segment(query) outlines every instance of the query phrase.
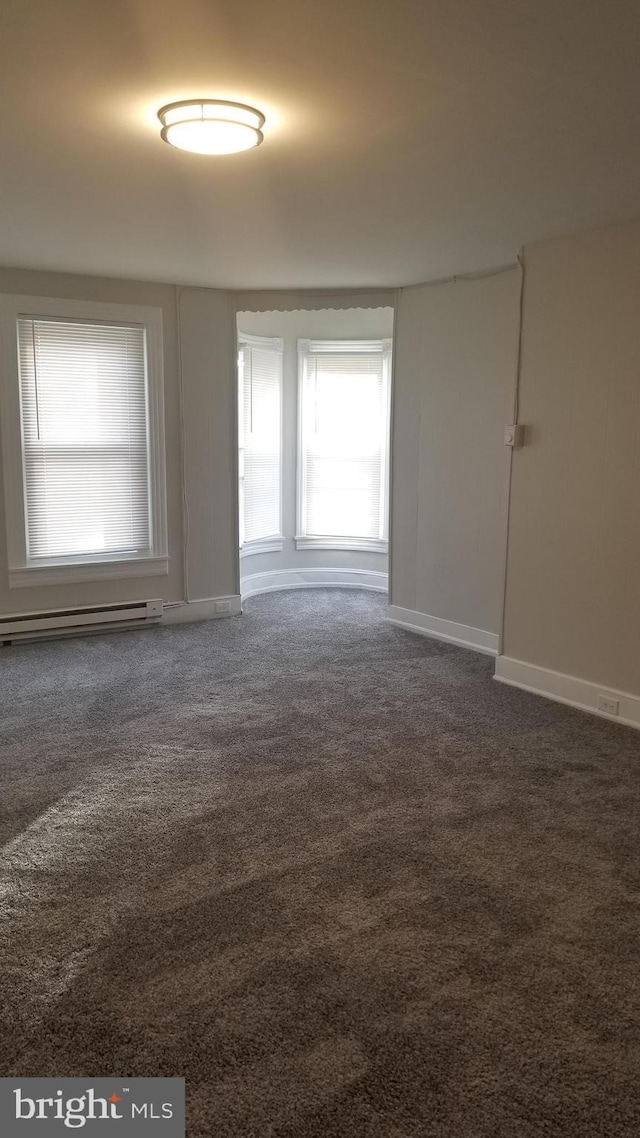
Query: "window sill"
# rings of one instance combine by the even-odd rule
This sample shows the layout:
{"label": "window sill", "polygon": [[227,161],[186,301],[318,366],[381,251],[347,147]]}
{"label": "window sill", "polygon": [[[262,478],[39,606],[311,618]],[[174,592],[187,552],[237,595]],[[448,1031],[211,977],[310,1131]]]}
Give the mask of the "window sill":
{"label": "window sill", "polygon": [[329,537],[296,536],[295,545],[297,550],[328,549],[350,551],[357,551],[383,553],[388,553],[388,540],[376,539]]}
{"label": "window sill", "polygon": [[98,562],[53,564],[9,569],[9,585],[11,589],[33,586],[40,587],[51,585],[87,582],[97,580],[118,578],[149,577],[169,574],[169,557],[147,557]]}
{"label": "window sill", "polygon": [[284,546],[284,539],[281,535],[273,538],[261,539],[245,543],[240,549],[240,556],[242,558],[256,554],[275,552],[281,552]]}

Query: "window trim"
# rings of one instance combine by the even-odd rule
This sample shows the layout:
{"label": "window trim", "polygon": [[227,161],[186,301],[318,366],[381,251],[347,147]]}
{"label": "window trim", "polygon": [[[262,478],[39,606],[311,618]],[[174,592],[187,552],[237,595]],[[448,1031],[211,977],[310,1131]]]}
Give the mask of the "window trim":
{"label": "window trim", "polygon": [[244,543],[240,548],[240,556],[245,557],[257,554],[276,552],[282,551],[284,547],[284,535],[274,535],[276,536],[260,539],[256,539]]}
{"label": "window trim", "polygon": [[[238,356],[244,347],[259,348],[277,353],[281,358],[280,373],[280,414],[279,483],[279,528],[277,533],[263,538],[258,538],[239,542],[240,558],[257,554],[282,551],[284,547],[283,520],[284,483],[284,337],[261,336],[237,331],[237,346]],[[244,425],[243,411],[240,407],[239,396],[239,370],[238,368],[236,388],[236,402],[238,406],[238,446],[240,450],[240,424]],[[239,485],[241,476],[238,476],[238,500],[240,501]],[[243,519],[239,518],[239,532],[241,532]]]}
{"label": "window trim", "polygon": [[[166,486],[164,427],[162,314],[161,308],[57,298],[1,294],[0,299],[0,360],[2,367],[0,390],[9,587],[71,583],[107,578],[165,575],[169,570],[167,541]],[[17,321],[19,317],[106,322],[116,324],[142,324],[145,329],[149,447],[148,451],[152,548],[146,555],[99,554],[29,561],[27,557],[26,532],[26,510],[18,351]]]}
{"label": "window trim", "polygon": [[337,536],[316,536],[295,535],[295,546],[297,550],[326,549],[353,551],[365,551],[383,553],[388,552],[388,539],[360,538],[349,538]]}
{"label": "window trim", "polygon": [[[297,550],[328,549],[348,551],[388,552],[390,442],[391,361],[392,357],[392,338],[373,340],[320,340],[298,339],[297,344],[298,359],[296,489],[296,525],[295,546]],[[305,359],[314,354],[323,353],[378,352],[382,354],[385,384],[386,420],[385,446],[382,493],[383,497],[383,529],[380,539],[324,535],[320,536],[306,534],[304,526],[304,500],[303,393]]]}

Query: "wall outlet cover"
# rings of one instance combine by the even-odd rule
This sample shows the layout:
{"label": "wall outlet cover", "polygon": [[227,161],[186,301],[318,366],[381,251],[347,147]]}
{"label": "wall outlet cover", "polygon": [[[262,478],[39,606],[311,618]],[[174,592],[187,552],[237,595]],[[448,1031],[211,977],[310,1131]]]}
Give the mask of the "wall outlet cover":
{"label": "wall outlet cover", "polygon": [[598,697],[598,710],[606,713],[610,715],[619,715],[619,700],[604,693],[600,693]]}

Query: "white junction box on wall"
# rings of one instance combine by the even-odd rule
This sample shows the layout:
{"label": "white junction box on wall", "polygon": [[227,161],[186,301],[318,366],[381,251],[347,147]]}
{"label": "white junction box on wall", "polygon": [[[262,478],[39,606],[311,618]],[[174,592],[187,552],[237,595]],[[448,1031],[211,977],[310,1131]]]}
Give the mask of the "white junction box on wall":
{"label": "white junction box on wall", "polygon": [[524,424],[512,424],[505,426],[504,432],[504,445],[514,448],[518,448],[523,446],[525,441],[525,428]]}

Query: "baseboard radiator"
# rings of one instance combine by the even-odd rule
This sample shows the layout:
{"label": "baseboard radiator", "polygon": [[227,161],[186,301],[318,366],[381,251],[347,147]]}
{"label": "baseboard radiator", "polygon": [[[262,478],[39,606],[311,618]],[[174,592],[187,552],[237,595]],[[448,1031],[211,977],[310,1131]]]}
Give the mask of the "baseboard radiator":
{"label": "baseboard radiator", "polygon": [[6,645],[24,640],[43,639],[144,626],[159,621],[163,612],[163,602],[158,599],[128,603],[23,613],[0,617],[0,644]]}

